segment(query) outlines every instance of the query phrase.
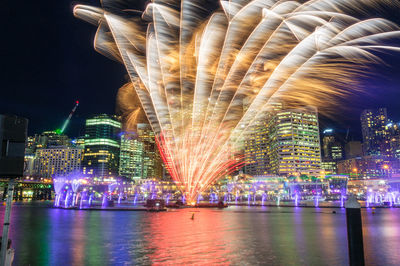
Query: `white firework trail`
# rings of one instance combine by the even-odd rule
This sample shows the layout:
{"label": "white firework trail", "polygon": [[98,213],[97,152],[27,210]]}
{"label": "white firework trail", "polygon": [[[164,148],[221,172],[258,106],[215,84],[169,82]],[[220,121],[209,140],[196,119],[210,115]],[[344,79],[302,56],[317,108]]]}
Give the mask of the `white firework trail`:
{"label": "white firework trail", "polygon": [[[288,105],[313,105],[326,112],[339,98],[356,89],[355,82],[357,77],[367,72],[369,64],[379,63],[380,59],[374,54],[378,50],[399,50],[398,47],[387,45],[388,40],[400,37],[399,27],[387,19],[375,17],[382,7],[399,8],[398,2],[381,0],[324,0],[302,1],[270,0],[235,0],[218,2],[207,0],[154,0],[147,5],[144,11],[133,10],[128,1],[103,0],[101,8],[82,5],[75,5],[74,15],[98,27],[94,45],[98,52],[125,65],[135,92],[157,137],[160,152],[172,178],[184,185],[187,200],[194,202],[198,194],[208,188],[212,183],[244,163],[239,156],[235,156],[235,149],[252,126],[265,117],[274,102],[281,101]],[[375,18],[368,18],[372,11]]]}

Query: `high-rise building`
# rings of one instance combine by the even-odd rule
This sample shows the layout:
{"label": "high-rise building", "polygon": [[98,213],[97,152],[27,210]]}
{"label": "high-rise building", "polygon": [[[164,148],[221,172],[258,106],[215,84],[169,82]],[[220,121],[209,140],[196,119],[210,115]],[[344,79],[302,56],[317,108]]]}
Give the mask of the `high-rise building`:
{"label": "high-rise building", "polygon": [[120,136],[121,124],[115,116],[111,116],[104,114],[100,114],[87,119],[85,125],[85,131],[84,152],[82,162],[82,166],[83,174],[92,177],[94,181],[108,181],[112,180],[118,175],[119,165],[120,141]]}
{"label": "high-rise building", "polygon": [[263,176],[277,172],[276,160],[273,160],[273,149],[276,145],[276,112],[282,109],[282,103],[274,103],[271,108],[271,112],[267,114],[264,120],[260,120],[253,126],[249,130],[244,142],[244,153],[245,161],[244,172],[249,175],[254,176]]}
{"label": "high-rise building", "polygon": [[395,158],[400,159],[400,123],[389,123],[386,127],[389,133],[389,155]]}
{"label": "high-rise building", "polygon": [[361,124],[363,140],[363,151],[364,155],[388,155],[389,151],[389,147],[388,132],[386,126],[388,123],[387,111],[386,108],[380,108],[378,109],[368,109],[363,111],[360,118],[361,120]]}
{"label": "high-rise building", "polygon": [[363,155],[362,148],[362,143],[359,141],[350,141],[346,143],[345,148],[345,155],[346,159],[352,159],[350,158],[360,157]]}
{"label": "high-rise building", "polygon": [[53,178],[59,176],[65,176],[71,173],[76,172],[80,170],[82,156],[82,149],[69,147],[58,146],[58,147],[45,148],[37,149],[34,162],[34,175],[36,179],[43,178]]}
{"label": "high-rise building", "polygon": [[139,139],[137,133],[122,133],[121,137],[120,156],[119,171],[120,176],[126,177],[133,180],[135,179],[139,179],[143,178],[144,162],[144,144]]}
{"label": "high-rise building", "polygon": [[333,129],[325,129],[323,132],[322,144],[323,158],[325,160],[338,160],[343,159],[343,149],[342,145],[335,135]]}
{"label": "high-rise building", "polygon": [[161,157],[159,153],[155,138],[155,135],[149,124],[143,123],[138,123],[137,126],[137,130],[138,140],[142,143],[143,147],[142,169],[141,170],[142,174],[142,178],[161,178],[163,169]]}
{"label": "high-rise building", "polygon": [[46,148],[62,146],[67,147],[65,146],[70,146],[71,142],[67,135],[59,134],[58,134],[54,131],[45,131],[44,133],[38,134],[34,136],[34,148],[37,149],[42,148]]}
{"label": "high-rise building", "polygon": [[278,166],[278,170],[277,174],[283,175],[302,174],[317,174],[321,167],[321,154],[319,129],[317,109],[310,107],[309,108],[285,110],[279,111],[276,115],[276,143],[275,148],[277,156],[275,159]]}
{"label": "high-rise building", "polygon": [[246,163],[244,169],[246,174],[254,176],[258,176],[267,175],[271,170],[269,152],[270,154],[270,141],[269,137],[270,135],[269,131],[273,128],[268,127],[268,118],[267,121],[260,121],[254,126],[250,129],[245,141],[245,157]]}
{"label": "high-rise building", "polygon": [[0,178],[19,178],[23,176],[24,162],[24,151],[26,144],[28,121],[29,120],[25,118],[12,115],[4,115],[0,114]]}
{"label": "high-rise building", "polygon": [[286,109],[276,110],[270,114],[266,121],[254,127],[255,133],[250,133],[245,145],[245,156],[247,165],[245,170],[246,174],[255,175],[275,174],[284,175],[288,175],[311,174],[316,175],[321,172],[321,153],[319,135],[318,115],[315,108],[310,107],[301,109]]}

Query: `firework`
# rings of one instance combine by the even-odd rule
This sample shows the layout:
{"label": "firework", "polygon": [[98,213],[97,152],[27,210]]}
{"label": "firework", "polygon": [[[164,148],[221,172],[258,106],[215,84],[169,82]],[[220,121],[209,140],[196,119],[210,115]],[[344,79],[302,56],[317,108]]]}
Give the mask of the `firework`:
{"label": "firework", "polygon": [[[355,77],[366,72],[368,64],[380,62],[374,51],[384,49],[399,50],[386,42],[400,35],[398,25],[382,18],[365,19],[371,11],[375,14],[383,7],[399,8],[393,1],[328,0],[298,1],[256,0],[252,1],[238,0],[216,2],[208,0],[154,0],[142,11],[132,10],[128,1],[110,1],[102,0],[102,8],[79,5],[75,6],[74,15],[98,26],[94,45],[97,51],[108,57],[121,62],[126,66],[134,90],[157,137],[157,142],[166,167],[174,180],[183,184],[189,200],[193,202],[199,192],[206,190],[209,185],[244,163],[235,152],[246,132],[269,112],[273,103],[279,101],[289,105],[312,105],[327,113],[336,100],[355,90]],[[129,100],[119,96],[121,104],[129,107]],[[137,108],[124,108],[129,111],[137,113]]]}

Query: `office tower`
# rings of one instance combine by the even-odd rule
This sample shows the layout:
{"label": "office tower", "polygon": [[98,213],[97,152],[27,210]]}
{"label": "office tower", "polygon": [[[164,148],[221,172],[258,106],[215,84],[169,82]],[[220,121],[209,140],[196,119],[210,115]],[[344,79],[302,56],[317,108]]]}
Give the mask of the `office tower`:
{"label": "office tower", "polygon": [[34,143],[32,148],[36,151],[36,149],[53,147],[62,146],[67,147],[65,146],[70,146],[71,142],[67,135],[59,134],[58,134],[54,131],[45,131],[40,134],[36,134],[33,138],[33,140],[31,136],[29,139]]}
{"label": "office tower", "polygon": [[321,153],[319,131],[318,117],[317,110],[311,107],[307,107],[309,108],[284,110],[277,112],[275,125],[276,129],[276,140],[274,146],[276,157],[271,160],[276,160],[275,165],[277,165],[277,174],[283,175],[302,174],[318,174],[321,168]]}
{"label": "office tower", "polygon": [[389,123],[386,127],[387,130],[389,134],[389,155],[395,158],[400,159],[400,123]]}
{"label": "office tower", "polygon": [[143,177],[144,147],[143,142],[140,141],[137,134],[133,132],[131,133],[124,132],[121,136],[120,156],[119,171],[120,176],[126,177],[133,180],[137,179],[141,179]]}
{"label": "office tower", "polygon": [[104,114],[96,115],[86,120],[85,127],[85,133],[84,150],[82,162],[82,168],[83,174],[93,178],[94,181],[113,181],[118,174],[120,143],[120,135],[121,124],[115,116],[111,116]]}
{"label": "office tower", "polygon": [[37,149],[34,162],[34,172],[33,176],[37,179],[46,178],[52,178],[60,176],[65,176],[71,173],[78,172],[80,171],[82,155],[83,150],[79,148],[68,147],[58,146],[59,147],[54,147]]}
{"label": "office tower", "polygon": [[323,132],[322,142],[323,160],[327,161],[332,160],[338,160],[343,159],[343,149],[342,145],[335,135],[333,129],[325,129]]}
{"label": "office tower", "polygon": [[345,144],[345,155],[346,159],[348,159],[362,156],[363,155],[362,148],[362,143],[359,141],[350,141]]}
{"label": "office tower", "polygon": [[364,155],[388,155],[389,151],[388,131],[386,130],[386,126],[388,123],[387,111],[386,108],[380,108],[378,109],[368,109],[363,111],[360,118],[361,120],[361,124],[363,140],[363,151]]}
{"label": "office tower", "polygon": [[142,167],[141,172],[142,170],[142,178],[162,178],[162,164],[161,157],[159,153],[155,138],[155,135],[149,124],[143,123],[138,123],[137,126],[137,130],[138,140],[142,143],[143,147]]}
{"label": "office tower", "polygon": [[271,105],[271,111],[266,115],[265,119],[259,121],[249,129],[244,141],[244,156],[245,160],[244,173],[253,176],[261,176],[270,174],[276,172],[277,166],[273,164],[277,161],[272,159],[273,155],[273,150],[276,140],[276,112],[282,109],[282,103],[275,103]]}
{"label": "office tower", "polygon": [[24,158],[25,142],[27,137],[27,133],[28,119],[20,117],[13,115],[0,115],[0,178],[19,178],[23,176],[24,162]]}
{"label": "office tower", "polygon": [[269,174],[289,175],[310,174],[316,175],[320,173],[321,167],[321,157],[318,122],[318,116],[315,108],[310,107],[299,109],[277,109],[270,114],[262,124],[258,125],[252,129],[255,132],[250,132],[245,144],[245,156],[247,165],[245,169],[246,174],[256,175]]}

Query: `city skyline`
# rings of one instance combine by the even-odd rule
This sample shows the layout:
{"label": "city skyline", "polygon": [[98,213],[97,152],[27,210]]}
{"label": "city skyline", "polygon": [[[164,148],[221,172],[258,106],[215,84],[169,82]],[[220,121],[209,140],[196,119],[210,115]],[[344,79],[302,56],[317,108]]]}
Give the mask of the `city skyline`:
{"label": "city skyline", "polygon": [[[93,50],[91,46],[94,37],[94,33],[91,26],[73,17],[72,12],[73,5],[69,2],[59,3],[51,1],[39,7],[33,2],[22,7],[16,1],[10,1],[6,6],[5,18],[8,22],[22,27],[22,23],[14,14],[18,11],[28,18],[32,18],[29,35],[38,35],[30,45],[32,50],[43,51],[39,53],[31,53],[22,47],[23,41],[21,36],[14,33],[11,27],[6,27],[6,35],[14,36],[15,41],[1,44],[8,53],[4,55],[7,67],[5,72],[2,72],[4,83],[4,97],[0,97],[0,113],[10,113],[30,118],[29,134],[40,132],[61,127],[63,122],[68,115],[75,101],[79,99],[81,103],[67,131],[68,135],[77,136],[83,134],[83,129],[79,125],[85,121],[85,117],[99,113],[115,114],[115,99],[118,89],[126,83],[126,72],[121,65],[105,58]],[[345,130],[349,127],[356,139],[361,140],[360,127],[352,128],[353,123],[359,120],[359,114],[363,109],[383,107],[387,107],[389,114],[395,121],[400,119],[400,110],[396,106],[396,98],[400,98],[400,76],[395,74],[400,72],[400,55],[393,53],[383,55],[385,61],[389,66],[378,65],[375,73],[363,79],[361,87],[367,92],[363,95],[355,95],[343,101],[343,110],[338,110],[338,118],[334,121],[327,119],[320,121],[321,126],[341,128]],[[53,58],[57,58],[60,48],[64,51],[59,59],[61,63],[54,67]],[[145,1],[138,1],[134,3],[138,9],[143,9]],[[40,13],[41,20],[33,19]],[[19,62],[24,62],[24,68],[19,67]],[[400,19],[392,14],[395,22]]]}

